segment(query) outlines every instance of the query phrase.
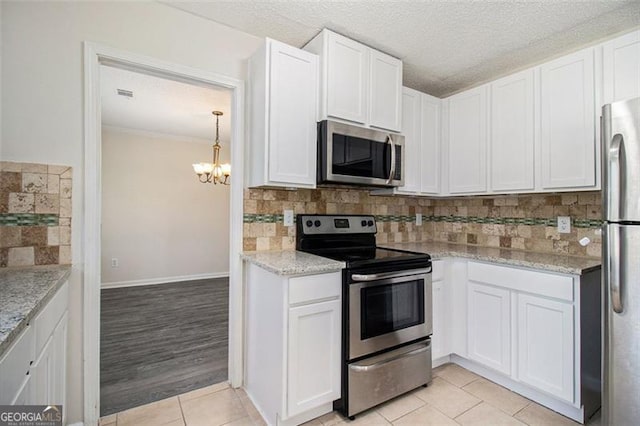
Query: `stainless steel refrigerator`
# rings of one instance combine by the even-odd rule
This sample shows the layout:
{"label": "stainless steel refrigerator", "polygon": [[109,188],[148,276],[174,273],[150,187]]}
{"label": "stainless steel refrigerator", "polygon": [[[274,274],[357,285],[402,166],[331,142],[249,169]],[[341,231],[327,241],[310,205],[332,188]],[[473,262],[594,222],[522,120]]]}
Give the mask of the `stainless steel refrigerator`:
{"label": "stainless steel refrigerator", "polygon": [[640,97],[605,105],[602,110],[603,212],[605,222],[603,226],[603,249],[604,333],[602,425],[637,425],[640,420]]}

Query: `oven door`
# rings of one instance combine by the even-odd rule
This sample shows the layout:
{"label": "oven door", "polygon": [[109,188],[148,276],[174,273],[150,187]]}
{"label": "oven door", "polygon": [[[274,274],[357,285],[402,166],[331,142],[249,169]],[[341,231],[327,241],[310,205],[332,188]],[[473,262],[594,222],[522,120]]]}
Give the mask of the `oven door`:
{"label": "oven door", "polygon": [[432,335],[432,286],[430,273],[423,272],[418,274],[400,273],[378,274],[382,276],[393,276],[388,278],[376,279],[378,275],[350,274],[351,284],[349,284],[349,360],[350,360]]}
{"label": "oven door", "polygon": [[320,156],[318,163],[320,169],[319,183],[328,182],[338,182],[378,186],[402,186],[404,182],[403,166],[404,162],[404,136],[376,130],[363,128],[346,124],[325,120],[319,124],[319,140],[321,145]]}

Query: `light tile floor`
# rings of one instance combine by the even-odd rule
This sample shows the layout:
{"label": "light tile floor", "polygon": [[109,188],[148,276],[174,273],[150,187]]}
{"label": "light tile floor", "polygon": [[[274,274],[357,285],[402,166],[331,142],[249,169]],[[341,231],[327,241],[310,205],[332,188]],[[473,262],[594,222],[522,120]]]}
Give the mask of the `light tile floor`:
{"label": "light tile floor", "polygon": [[[440,425],[481,425],[485,426],[512,425],[547,426],[570,426],[579,424],[567,418],[454,364],[447,364],[435,369],[433,382],[427,388],[420,388],[359,415],[352,422],[335,411],[304,424],[308,426],[361,425],[413,425],[417,426]],[[100,426],[113,426],[180,425],[185,426],[266,425],[242,389],[231,389],[227,383],[221,383],[178,396],[131,409],[101,419]],[[600,426],[600,420],[598,416],[589,422],[588,426]]]}

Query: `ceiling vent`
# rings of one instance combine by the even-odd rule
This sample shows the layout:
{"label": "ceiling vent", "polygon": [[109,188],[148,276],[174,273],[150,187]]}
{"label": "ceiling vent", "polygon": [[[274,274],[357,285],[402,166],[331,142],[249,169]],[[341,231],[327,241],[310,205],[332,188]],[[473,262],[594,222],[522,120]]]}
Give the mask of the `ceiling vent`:
{"label": "ceiling vent", "polygon": [[129,90],[121,89],[117,89],[117,93],[118,95],[130,98],[134,97],[133,96],[133,92]]}

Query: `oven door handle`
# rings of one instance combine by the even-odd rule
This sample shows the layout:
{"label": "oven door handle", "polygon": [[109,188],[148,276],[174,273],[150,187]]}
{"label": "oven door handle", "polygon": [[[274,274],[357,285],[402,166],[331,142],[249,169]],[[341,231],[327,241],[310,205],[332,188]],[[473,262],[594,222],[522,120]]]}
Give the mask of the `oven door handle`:
{"label": "oven door handle", "polygon": [[357,282],[367,282],[380,280],[384,279],[424,274],[431,273],[431,267],[427,268],[409,270],[397,272],[384,273],[376,274],[352,274],[351,277],[352,281]]}
{"label": "oven door handle", "polygon": [[370,371],[378,369],[389,363],[397,360],[403,358],[411,357],[429,350],[431,346],[430,342],[427,342],[423,347],[413,350],[409,352],[402,353],[395,355],[376,363],[367,365],[363,365],[353,364],[349,365],[349,368],[355,371],[362,372]]}

